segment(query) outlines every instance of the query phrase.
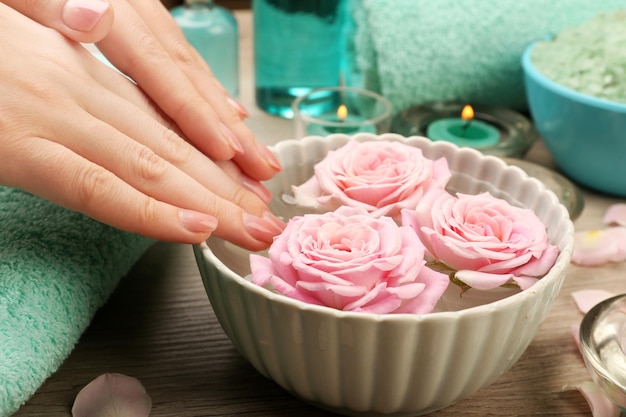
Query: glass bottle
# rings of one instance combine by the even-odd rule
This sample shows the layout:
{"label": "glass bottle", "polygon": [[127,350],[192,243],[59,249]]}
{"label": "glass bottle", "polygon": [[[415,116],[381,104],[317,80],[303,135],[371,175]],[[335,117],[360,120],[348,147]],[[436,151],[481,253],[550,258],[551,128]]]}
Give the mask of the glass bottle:
{"label": "glass bottle", "polygon": [[295,98],[306,93],[315,88],[337,86],[341,83],[343,62],[345,50],[344,24],[346,20],[347,0],[253,0],[255,71],[255,91],[257,107],[271,114],[288,118],[294,117],[291,105]]}
{"label": "glass bottle", "polygon": [[208,64],[216,77],[226,89],[232,97],[237,97],[239,93],[239,35],[237,22],[230,10],[214,4],[213,0],[185,0],[184,5],[173,8],[171,14],[181,28],[186,38]]}

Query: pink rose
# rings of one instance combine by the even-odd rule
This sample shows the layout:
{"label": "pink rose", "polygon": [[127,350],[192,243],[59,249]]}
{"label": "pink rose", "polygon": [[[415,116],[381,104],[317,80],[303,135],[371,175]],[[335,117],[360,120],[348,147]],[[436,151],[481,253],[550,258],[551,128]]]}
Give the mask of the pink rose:
{"label": "pink rose", "polygon": [[450,279],[445,275],[425,267],[424,248],[414,232],[410,228],[398,226],[390,217],[374,218],[361,208],[340,207],[337,211],[320,214],[310,214],[292,218],[282,233],[276,237],[269,250],[269,258],[252,254],[250,258],[253,282],[262,286],[270,284],[280,293],[305,302],[348,311],[376,313],[411,313],[418,314],[431,312],[448,285]]}
{"label": "pink rose", "polygon": [[517,283],[522,290],[529,287],[550,270],[558,255],[558,248],[548,242],[546,228],[532,210],[513,206],[504,200],[495,197],[487,192],[476,195],[459,194],[457,198],[445,192],[433,192],[427,194],[420,202],[415,210],[404,210],[402,214],[402,224],[413,228],[425,245],[428,255],[456,271],[455,277],[471,287],[483,290],[491,289],[509,283]]}
{"label": "pink rose", "polygon": [[446,158],[441,158],[435,161],[425,158],[420,149],[399,142],[385,141],[376,141],[360,142],[353,140],[335,151],[330,151],[325,158],[314,167],[314,176],[302,185],[293,187],[295,203],[307,207],[311,207],[324,211],[331,211],[341,206],[346,206],[363,208],[376,217],[389,216],[399,221],[401,209],[415,207],[426,191],[432,188],[444,188],[451,175]]}

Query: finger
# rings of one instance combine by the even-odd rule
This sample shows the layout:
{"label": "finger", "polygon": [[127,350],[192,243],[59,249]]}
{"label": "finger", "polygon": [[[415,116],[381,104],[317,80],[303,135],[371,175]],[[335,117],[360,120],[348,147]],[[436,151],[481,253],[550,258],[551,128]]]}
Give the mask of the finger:
{"label": "finger", "polygon": [[[117,88],[121,94],[129,94],[132,100],[137,100],[139,108],[144,108],[142,113],[133,103],[120,101],[120,97],[105,90],[95,92],[99,98],[97,105],[90,99],[93,93],[92,89],[88,96],[81,97],[84,108],[98,119],[115,127],[119,131],[106,134],[109,144],[86,144],[81,140],[72,148],[82,155],[93,153],[96,158],[107,150],[98,150],[99,146],[113,148],[110,143],[112,139],[118,137],[120,132],[153,151],[157,155],[184,172],[203,186],[217,195],[238,205],[248,212],[259,215],[267,211],[268,191],[256,180],[249,177],[234,166],[229,176],[209,158],[183,139],[172,130],[166,127],[163,122],[148,114],[152,112],[141,99],[133,96],[122,88]],[[74,128],[70,126],[64,128],[64,133]],[[243,186],[252,193],[241,192]],[[117,147],[125,145],[121,143],[115,146],[117,152],[121,152]],[[80,131],[74,135],[80,138]]]}
{"label": "finger", "polygon": [[[81,116],[82,124],[66,124],[63,129],[64,145],[98,165],[103,166],[139,191],[158,200],[180,207],[216,216],[220,221],[215,234],[241,246],[252,248],[265,247],[282,229],[285,224],[270,213],[266,205],[268,194],[253,180],[248,180],[242,175],[240,184],[237,176],[231,177],[204,155],[173,132],[119,98],[115,103],[109,102],[114,95],[103,90],[97,94],[100,98],[97,108],[85,102],[86,109],[95,113],[97,117]],[[85,142],[84,138],[98,135],[106,140]],[[260,234],[254,227],[264,227]],[[255,219],[250,229],[250,219]],[[115,123],[117,130],[110,125]]]}
{"label": "finger", "polygon": [[[7,184],[33,193],[72,210],[79,211],[99,221],[124,230],[160,240],[175,241],[185,243],[198,243],[204,241],[215,229],[215,234],[238,245],[255,251],[267,248],[273,236],[280,232],[280,225],[265,216],[260,217],[245,213],[227,201],[216,198],[213,206],[201,212],[176,206],[145,195],[109,171],[93,163],[55,142],[40,138],[32,138],[26,146],[30,151],[19,155],[29,154],[31,158],[19,158],[18,164],[29,173],[19,176]],[[217,218],[223,219],[222,226],[217,222]]]}
{"label": "finger", "polygon": [[30,139],[29,154],[33,158],[21,159],[22,167],[30,172],[28,176],[21,176],[8,184],[25,190],[72,210],[79,211],[99,221],[124,230],[160,240],[175,241],[187,243],[198,243],[208,238],[217,226],[217,219],[213,216],[189,210],[185,210],[149,197],[130,186],[107,170],[90,162],[57,143],[44,139]]}
{"label": "finger", "polygon": [[[168,120],[160,119],[152,105],[135,85],[117,73],[108,71],[100,65],[96,65],[92,73],[114,92],[123,97],[126,97],[146,113],[138,115],[134,107],[120,105],[119,98],[104,91],[98,92],[99,101],[97,107],[90,98],[93,92],[87,97],[81,97],[86,109],[99,118],[115,126],[130,137],[153,150],[159,155],[189,175],[218,196],[241,207],[247,212],[262,216],[268,210],[267,205],[272,199],[271,192],[259,181],[247,175],[231,160],[214,162],[167,128],[176,128]],[[248,193],[242,192],[242,187],[254,194],[257,198]],[[102,108],[110,108],[106,113],[101,112]]]}
{"label": "finger", "polygon": [[[204,185],[209,187],[208,181],[216,176],[214,169],[219,168],[231,178],[234,182],[225,181],[220,188],[232,191],[237,185],[241,185],[255,194],[266,204],[271,200],[271,193],[259,180],[242,171],[241,167],[236,164],[231,160],[225,161],[212,161],[200,152],[196,151],[193,158],[189,158],[188,164],[175,163],[175,165],[187,172]],[[134,84],[124,77],[97,62],[91,69],[91,74],[97,79],[109,90],[121,97],[125,97],[158,122],[157,127],[162,129],[164,126],[178,133],[177,126],[164,116],[148,97]],[[106,120],[115,125],[124,125],[122,129],[129,137],[154,139],[160,135],[156,133],[148,133],[144,127],[145,123],[139,123],[131,111],[112,104],[111,107],[116,111],[107,115]],[[180,160],[185,151],[177,152],[173,145],[168,153],[162,149],[157,150],[156,145],[149,140],[143,140],[142,143],[151,148],[156,150],[159,155],[170,161]],[[217,194],[226,199],[232,199],[232,197],[217,190]],[[87,108],[94,102],[87,97],[84,101]],[[262,147],[261,152],[265,151],[270,152],[268,148]],[[246,206],[240,201],[234,201],[239,205]],[[98,112],[93,108],[91,113]],[[188,143],[184,142],[186,146],[191,147]],[[275,159],[274,155],[270,153],[271,157]],[[103,108],[99,104],[97,108]]]}
{"label": "finger", "polygon": [[273,198],[271,191],[261,182],[249,176],[243,172],[240,167],[231,160],[229,161],[218,161],[214,164],[218,167],[236,183],[252,192],[260,198],[265,204],[269,204]]}
{"label": "finger", "polygon": [[[133,7],[144,20],[158,41],[203,98],[214,110],[218,116],[238,138],[244,151],[236,155],[234,159],[246,174],[258,180],[265,180],[271,178],[281,169],[281,165],[265,145],[257,142],[252,132],[243,121],[242,114],[247,115],[247,111],[237,102],[225,94],[216,94],[216,91],[225,91],[214,76],[206,63],[187,41],[168,11],[163,7],[155,7],[153,3],[140,0],[128,0]],[[193,143],[205,152],[207,146],[211,145],[205,141],[202,143]]]}
{"label": "finger", "polygon": [[[105,39],[98,43],[98,47],[116,67],[136,81],[141,87],[180,128],[188,139],[209,156],[215,159],[226,160],[243,151],[241,144],[235,135],[219,118],[212,108],[197,92],[194,86],[171,59],[137,12],[124,0],[111,0],[117,15],[124,17],[115,20],[113,30]],[[139,48],[142,53],[136,53]]]}
{"label": "finger", "polygon": [[35,0],[31,1],[19,0],[3,0],[3,2],[18,11],[43,25],[54,29],[77,42],[92,43],[102,40],[110,31],[113,26],[114,17],[113,10],[107,0]]}

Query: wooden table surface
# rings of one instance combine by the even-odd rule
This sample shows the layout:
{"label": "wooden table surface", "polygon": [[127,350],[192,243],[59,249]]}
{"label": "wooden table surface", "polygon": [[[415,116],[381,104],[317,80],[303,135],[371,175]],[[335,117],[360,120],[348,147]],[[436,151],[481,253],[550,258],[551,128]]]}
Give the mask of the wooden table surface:
{"label": "wooden table surface", "polygon": [[[70,356],[60,368],[14,416],[70,416],[72,402],[80,388],[102,373],[117,372],[136,377],[144,384],[153,401],[153,417],[176,416],[232,416],[267,417],[282,416],[321,417],[334,415],[301,402],[255,371],[236,351],[223,332],[207,299],[193,255],[192,246],[157,242],[137,263],[96,316]],[[617,293],[626,292],[626,263],[596,268],[571,267],[562,290],[543,326],[519,362],[493,384],[451,407],[432,414],[441,417],[464,416],[590,416],[591,412],[581,394],[566,388],[589,378],[570,334],[570,327],[582,319],[571,299],[572,291],[591,288],[605,289]],[[269,144],[292,136],[291,122],[264,114],[254,106],[252,65],[251,15],[249,11],[236,11],[240,26],[242,74],[240,99],[253,114],[247,123],[261,140]],[[601,226],[602,215],[608,206],[620,200],[585,191],[586,207],[574,224],[581,230]],[[526,158],[550,166],[552,162],[543,144],[537,143]]]}

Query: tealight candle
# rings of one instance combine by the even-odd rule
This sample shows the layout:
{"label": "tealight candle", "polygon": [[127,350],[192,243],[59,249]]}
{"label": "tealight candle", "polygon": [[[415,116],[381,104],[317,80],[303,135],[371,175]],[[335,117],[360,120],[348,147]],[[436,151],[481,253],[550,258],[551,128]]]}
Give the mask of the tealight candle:
{"label": "tealight candle", "polygon": [[[522,114],[506,108],[476,104],[472,106],[475,116],[474,120],[470,126],[477,122],[481,122],[497,130],[500,139],[492,146],[480,146],[479,151],[485,154],[516,158],[523,158],[527,152],[539,136],[530,120]],[[444,118],[453,118],[461,113],[466,103],[438,101],[439,102],[425,103],[410,107],[397,113],[392,120],[390,131],[407,137],[415,135],[428,137],[428,128],[435,130],[431,125]],[[467,146],[475,146],[473,142]]]}
{"label": "tealight candle", "polygon": [[353,134],[359,132],[363,132],[376,133],[376,127],[368,123],[365,118],[349,114],[346,106],[343,104],[338,107],[336,113],[326,113],[318,116],[318,123],[309,123],[306,127],[306,133],[309,135],[318,135],[323,136],[334,133],[338,133]]}
{"label": "tealight candle", "polygon": [[474,119],[474,113],[471,106],[466,105],[461,112],[461,118],[444,118],[434,121],[428,125],[426,136],[434,141],[443,140],[451,142],[461,146],[466,146],[478,148],[495,146],[500,140],[500,132],[496,127],[482,121]]}
{"label": "tealight candle", "polygon": [[391,119],[391,104],[383,97],[370,91],[349,87],[330,87],[314,90],[296,99],[293,104],[296,139],[311,135],[324,136],[336,133],[353,134],[361,132],[365,132],[381,134],[388,131]]}

